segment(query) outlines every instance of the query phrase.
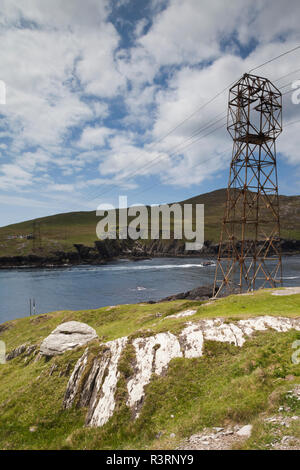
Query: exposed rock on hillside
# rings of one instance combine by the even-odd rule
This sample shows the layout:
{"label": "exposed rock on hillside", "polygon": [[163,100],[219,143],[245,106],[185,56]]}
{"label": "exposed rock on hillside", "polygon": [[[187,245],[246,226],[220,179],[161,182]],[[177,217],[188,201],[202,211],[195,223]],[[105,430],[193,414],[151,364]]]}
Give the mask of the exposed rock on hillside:
{"label": "exposed rock on hillside", "polygon": [[63,353],[68,350],[73,349],[79,346],[82,346],[95,339],[98,338],[96,331],[91,327],[84,323],[74,321],[63,323],[56,328],[42,343],[40,347],[40,353],[47,356],[52,356]]}
{"label": "exposed rock on hillside", "polygon": [[133,415],[137,418],[143,403],[145,392],[145,386],[150,382],[152,374],[161,375],[166,372],[170,361],[174,358],[196,358],[203,355],[205,340],[231,343],[238,347],[242,347],[247,338],[257,331],[265,331],[270,328],[282,333],[293,329],[300,331],[300,319],[279,318],[268,316],[264,316],[227,323],[223,318],[201,320],[193,323],[188,322],[178,336],[169,332],[132,339],[123,337],[100,346],[99,352],[96,356],[87,348],[77,363],[67,385],[63,406],[69,409],[73,404],[88,407],[86,423],[91,426],[101,426],[106,423],[113,414],[115,407],[115,394],[120,374],[118,368],[121,355],[129,345],[134,351],[134,357],[131,362],[132,372],[127,379],[127,405],[133,410]]}
{"label": "exposed rock on hillside", "polygon": [[[0,257],[0,269],[4,269],[16,267],[56,267],[60,266],[88,264],[101,265],[118,258],[129,258],[136,261],[146,259],[150,257],[175,257],[198,256],[204,258],[208,257],[215,259],[218,253],[219,245],[208,240],[205,241],[203,248],[199,251],[185,251],[185,242],[182,240],[157,240],[147,241],[137,240],[108,239],[94,241],[94,246],[86,246],[81,243],[74,244],[75,251],[50,251],[46,254],[35,254],[8,256],[4,256]],[[281,239],[281,248],[283,254],[296,254],[300,252],[300,240],[293,240]],[[251,250],[252,242],[248,240],[246,243],[248,254],[251,255]],[[272,248],[270,248],[270,254],[272,254]],[[259,241],[259,246],[263,243]]]}
{"label": "exposed rock on hillside", "polygon": [[213,297],[214,295],[214,287],[213,285],[210,285],[206,286],[200,286],[189,291],[176,294],[169,296],[158,301],[155,303],[170,301],[185,299],[188,300],[208,300],[208,299]]}
{"label": "exposed rock on hillside", "polygon": [[37,346],[35,345],[30,345],[27,343],[25,343],[23,344],[11,351],[6,355],[6,360],[9,361],[18,357],[21,355],[28,356],[34,351],[36,350]]}
{"label": "exposed rock on hillside", "polygon": [[[82,356],[78,361],[70,378],[67,388],[64,400],[64,408],[70,408],[79,394],[79,405],[84,406],[89,408],[86,420],[87,424],[93,426],[101,426],[112,416],[115,406],[115,401],[114,397],[118,379],[119,378],[118,363],[123,349],[127,342],[127,338],[121,338],[114,341],[106,343],[99,356],[93,359],[92,363],[89,362],[89,349],[87,348]],[[87,374],[86,381],[82,384],[82,377]]]}

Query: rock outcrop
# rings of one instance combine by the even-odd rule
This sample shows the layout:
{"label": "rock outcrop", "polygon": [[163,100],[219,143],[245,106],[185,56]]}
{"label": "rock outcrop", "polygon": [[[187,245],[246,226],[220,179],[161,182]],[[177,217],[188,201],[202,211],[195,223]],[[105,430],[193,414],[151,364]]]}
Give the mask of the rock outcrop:
{"label": "rock outcrop", "polygon": [[115,407],[115,395],[120,374],[118,366],[122,352],[129,346],[134,349],[134,357],[131,362],[132,372],[126,379],[127,393],[127,406],[131,408],[134,418],[139,415],[145,395],[145,387],[151,380],[152,374],[161,375],[166,373],[170,361],[175,358],[197,358],[203,355],[205,340],[229,343],[241,348],[247,339],[257,331],[264,331],[271,329],[280,332],[284,332],[294,329],[300,331],[300,318],[294,319],[280,317],[262,316],[229,323],[222,318],[208,319],[187,323],[178,335],[168,332],[132,339],[125,337],[114,340],[100,346],[99,354],[95,356],[87,348],[76,364],[68,383],[63,404],[64,408],[69,408],[73,405],[89,407],[85,424],[92,426],[101,426],[106,423],[113,414]]}
{"label": "rock outcrop", "polygon": [[184,292],[177,294],[172,295],[157,301],[151,301],[151,303],[157,303],[169,301],[179,300],[183,299],[190,300],[197,300],[195,301],[207,300],[213,297],[214,295],[214,286],[212,285],[208,285],[206,286],[200,286],[189,291]]}
{"label": "rock outcrop", "polygon": [[[99,357],[93,358],[92,363],[89,363],[89,349],[87,348],[82,356],[78,361],[70,378],[68,384],[64,399],[64,408],[70,408],[78,396],[79,399],[78,406],[84,406],[89,408],[86,420],[86,425],[97,426],[101,426],[112,416],[115,406],[115,401],[114,396],[119,376],[118,367],[120,356],[127,342],[127,338],[125,337],[106,343],[100,352]],[[86,381],[82,384],[82,377],[86,372],[87,367],[89,372],[87,375]]]}
{"label": "rock outcrop", "polygon": [[25,357],[29,356],[33,352],[36,350],[37,346],[35,345],[30,345],[27,343],[25,343],[21,345],[8,353],[7,352],[6,359],[8,361],[9,361],[18,357],[22,355]]}
{"label": "rock outcrop", "polygon": [[[125,239],[106,240],[98,240],[94,242],[94,246],[86,246],[80,243],[74,244],[75,250],[66,252],[62,251],[51,251],[47,254],[32,254],[0,257],[0,269],[4,269],[16,267],[54,267],[87,264],[102,265],[112,260],[120,258],[129,258],[136,261],[146,259],[153,257],[181,257],[196,256],[204,258],[208,257],[215,259],[218,253],[219,245],[208,240],[205,241],[202,249],[196,252],[186,251],[184,240],[155,240],[149,241]],[[283,254],[298,254],[300,251],[300,240],[291,240],[281,239],[280,243]],[[251,250],[247,253],[251,256],[251,251],[252,241],[246,241],[247,250]],[[272,254],[272,246],[269,253]],[[259,242],[259,246],[263,243],[264,242]],[[237,246],[240,247],[240,241]]]}
{"label": "rock outcrop", "polygon": [[73,349],[77,347],[82,346],[93,340],[99,338],[95,330],[87,324],[75,321],[71,321],[69,322],[63,323],[56,328],[41,344],[40,349],[40,354],[47,356],[52,356],[63,353],[68,350]]}

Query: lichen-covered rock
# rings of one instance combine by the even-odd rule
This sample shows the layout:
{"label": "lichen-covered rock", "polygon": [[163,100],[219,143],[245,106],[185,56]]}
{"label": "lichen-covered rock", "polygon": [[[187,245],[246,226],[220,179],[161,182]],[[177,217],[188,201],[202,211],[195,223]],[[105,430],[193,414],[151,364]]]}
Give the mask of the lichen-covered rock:
{"label": "lichen-covered rock", "polygon": [[[120,356],[127,342],[127,338],[123,337],[111,342],[106,343],[99,353],[99,356],[93,358],[92,363],[89,365],[89,351],[87,347],[83,355],[77,362],[68,383],[63,404],[63,408],[70,408],[76,401],[76,397],[79,406],[89,407],[86,419],[86,424],[93,426],[102,426],[112,416],[115,406],[115,392],[119,376],[118,367]],[[83,375],[86,381],[83,384]],[[86,370],[87,366],[90,369]]]}
{"label": "lichen-covered rock", "polygon": [[[139,416],[145,393],[145,387],[151,380],[153,374],[161,375],[165,373],[171,360],[175,358],[197,358],[203,356],[204,344],[206,340],[225,342],[233,344],[237,347],[242,347],[247,338],[257,331],[265,331],[270,328],[278,332],[284,332],[294,329],[300,331],[300,319],[292,319],[280,317],[263,316],[232,322],[226,322],[223,318],[207,319],[186,323],[179,336],[169,332],[159,333],[152,336],[135,338],[132,343],[136,356],[132,362],[133,373],[127,380],[127,404],[132,410],[135,417]],[[102,345],[97,356],[90,359],[88,348],[77,363],[69,380],[64,401],[64,407],[68,408],[75,403],[88,408],[86,423],[91,426],[101,426],[106,423],[113,414],[115,407],[115,393],[120,374],[118,367],[121,354],[127,343],[127,338],[120,338]]]}
{"label": "lichen-covered rock", "polygon": [[144,396],[144,388],[150,381],[151,375],[154,373],[160,376],[165,371],[171,359],[182,356],[180,344],[176,336],[168,332],[169,333],[161,333],[151,337],[143,338],[138,338],[133,341],[133,345],[135,349],[136,355],[135,374],[133,378],[129,380],[127,385],[128,393],[128,399],[127,404],[137,412]]}
{"label": "lichen-covered rock", "polygon": [[80,380],[87,364],[89,350],[87,348],[84,353],[77,362],[68,382],[67,388],[65,394],[63,405],[64,408],[70,408],[74,402],[76,396],[79,391]]}
{"label": "lichen-covered rock", "polygon": [[236,346],[242,346],[245,341],[244,335],[242,330],[232,323],[225,323],[223,319],[213,319],[209,320],[203,320],[203,334],[205,339],[213,341],[225,342],[233,344]]}
{"label": "lichen-covered rock", "polygon": [[299,325],[297,320],[288,318],[268,316],[264,316],[262,317],[250,318],[246,320],[239,320],[238,324],[248,336],[252,334],[254,330],[255,331],[265,331],[270,328],[275,330],[279,332],[284,332],[288,331],[292,328],[299,329]]}
{"label": "lichen-covered rock", "polygon": [[84,323],[75,321],[71,321],[69,322],[63,323],[56,328],[41,344],[40,349],[40,354],[48,356],[52,356],[64,353],[65,351],[73,349],[77,347],[82,346],[95,339],[99,337],[96,332],[92,327]]}
{"label": "lichen-covered rock", "polygon": [[181,333],[179,337],[180,342],[186,358],[194,358],[201,357],[203,353],[203,345],[204,339],[200,323],[191,324],[184,328]]}
{"label": "lichen-covered rock", "polygon": [[98,381],[96,388],[102,393],[97,394],[91,404],[87,420],[87,424],[91,426],[103,426],[113,414],[115,407],[115,393],[117,384],[119,377],[118,365],[121,354],[127,342],[127,338],[123,337],[109,343],[110,356],[108,361],[105,363],[104,367],[100,368],[101,376],[103,379],[105,372],[106,374],[101,387],[101,380]]}
{"label": "lichen-covered rock", "polygon": [[164,320],[172,318],[181,318],[191,316],[198,312],[196,311],[198,310],[187,310],[180,312],[176,314],[170,315],[164,318]]}
{"label": "lichen-covered rock", "polygon": [[9,361],[18,357],[21,355],[23,355],[26,357],[33,353],[36,350],[37,346],[35,345],[29,345],[28,343],[24,343],[8,353],[7,352],[6,359],[8,361]]}
{"label": "lichen-covered rock", "polygon": [[7,361],[11,360],[19,356],[24,353],[28,345],[27,343],[26,343],[19,346],[13,350],[8,353],[7,352],[6,359]]}

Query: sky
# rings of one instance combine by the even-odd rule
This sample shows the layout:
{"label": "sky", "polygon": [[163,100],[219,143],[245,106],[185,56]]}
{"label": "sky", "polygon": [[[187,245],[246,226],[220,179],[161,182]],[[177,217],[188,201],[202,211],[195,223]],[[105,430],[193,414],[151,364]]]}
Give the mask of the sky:
{"label": "sky", "polygon": [[[180,201],[227,185],[232,143],[225,126],[228,96],[227,86],[238,79],[247,71],[300,44],[300,2],[296,0],[185,0],[0,0],[0,79],[6,90],[5,104],[0,103],[0,226],[51,214],[74,211],[95,210],[100,203],[118,205],[119,196],[127,196],[129,204],[153,204]],[[280,194],[300,194],[300,122],[287,127],[278,139],[277,148]],[[292,82],[300,79],[300,49],[260,68],[256,73],[268,78],[283,91],[283,124],[300,119],[300,105],[292,102]],[[208,101],[224,89],[214,101],[207,105]]]}

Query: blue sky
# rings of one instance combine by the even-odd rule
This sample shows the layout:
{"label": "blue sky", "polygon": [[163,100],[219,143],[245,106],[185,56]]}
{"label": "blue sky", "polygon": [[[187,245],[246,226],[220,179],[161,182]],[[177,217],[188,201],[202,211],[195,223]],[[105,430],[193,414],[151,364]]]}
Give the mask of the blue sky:
{"label": "blue sky", "polygon": [[[280,0],[184,0],[85,0],[53,0],[47,3],[36,0],[1,0],[0,27],[1,44],[0,57],[0,79],[6,84],[6,104],[0,104],[0,174],[1,226],[20,221],[60,212],[91,210],[104,203],[117,204],[119,195],[127,195],[129,204],[144,203],[150,204],[176,201],[226,186],[232,143],[223,118],[227,109],[227,92],[198,112],[199,108],[217,93],[250,69],[300,44],[299,24],[300,6],[298,0],[289,0],[289,8]],[[300,194],[300,142],[299,123],[286,128],[277,142],[280,194]],[[300,54],[300,49],[260,69],[259,73],[275,82],[278,87],[287,85],[282,91],[291,91],[291,82],[299,78]],[[292,103],[291,92],[284,96],[284,123],[300,119],[300,106]],[[188,139],[199,130],[196,138]]]}

